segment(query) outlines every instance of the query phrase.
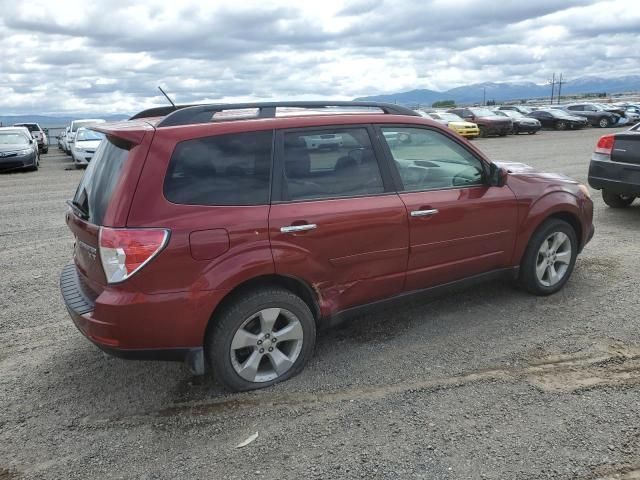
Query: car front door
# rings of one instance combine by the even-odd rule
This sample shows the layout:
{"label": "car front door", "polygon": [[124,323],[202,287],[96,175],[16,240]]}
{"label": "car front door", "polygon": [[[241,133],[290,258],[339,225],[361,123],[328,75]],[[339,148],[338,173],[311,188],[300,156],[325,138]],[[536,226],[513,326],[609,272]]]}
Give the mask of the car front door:
{"label": "car front door", "polygon": [[380,146],[375,150],[371,138],[372,128],[368,126],[341,126],[337,127],[286,130],[277,132],[274,190],[269,218],[269,231],[275,267],[277,274],[302,279],[315,291],[323,314],[328,314],[395,295],[402,291],[408,256],[408,221],[404,205],[394,188],[388,164],[380,161]]}
{"label": "car front door", "polygon": [[[451,135],[427,127],[399,126],[381,126],[378,137],[385,144],[401,198],[406,206],[410,233],[410,248],[405,290],[410,291],[438,285],[509,266],[516,236],[517,208],[515,196],[508,186],[497,187],[487,184],[484,161]],[[384,140],[387,132],[395,132],[406,141],[391,143]]]}

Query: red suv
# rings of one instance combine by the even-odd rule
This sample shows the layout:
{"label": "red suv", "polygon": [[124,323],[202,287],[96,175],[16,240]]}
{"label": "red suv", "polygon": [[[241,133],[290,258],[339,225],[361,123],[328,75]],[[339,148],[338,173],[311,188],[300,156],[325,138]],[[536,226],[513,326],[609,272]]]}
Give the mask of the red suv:
{"label": "red suv", "polygon": [[495,164],[456,133],[401,106],[358,102],[302,102],[172,107],[147,110],[124,122],[91,126],[107,135],[84,174],[65,218],[75,237],[74,263],[63,268],[61,291],[74,323],[87,338],[109,353],[126,358],[184,360],[196,374],[204,373],[206,363],[230,390],[259,389],[299,373],[312,355],[317,329],[366,308],[496,277],[513,278],[533,294],[546,295],[560,290],[570,277],[578,253],[593,235],[592,205],[587,188],[561,175],[541,174],[522,164]]}

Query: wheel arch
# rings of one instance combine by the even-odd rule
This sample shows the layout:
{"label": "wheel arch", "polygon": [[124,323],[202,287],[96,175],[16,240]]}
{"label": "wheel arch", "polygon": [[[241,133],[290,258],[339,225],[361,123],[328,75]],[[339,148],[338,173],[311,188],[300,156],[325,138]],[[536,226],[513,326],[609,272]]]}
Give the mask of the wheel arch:
{"label": "wheel arch", "polygon": [[237,299],[249,292],[262,288],[273,287],[280,287],[288,290],[300,297],[309,307],[317,325],[318,325],[321,319],[321,314],[318,295],[308,283],[301,279],[295,277],[277,274],[267,274],[254,277],[239,284],[226,294],[224,298],[217,304],[211,314],[202,340],[204,345],[211,328],[215,325],[218,314],[225,308]]}
{"label": "wheel arch", "polygon": [[586,233],[583,228],[580,218],[580,210],[576,202],[576,197],[568,192],[564,191],[551,192],[540,199],[530,207],[527,217],[524,221],[519,230],[520,232],[512,263],[516,266],[520,264],[527,247],[532,237],[539,227],[546,221],[553,218],[565,221],[574,229],[579,246],[583,245],[583,240]]}

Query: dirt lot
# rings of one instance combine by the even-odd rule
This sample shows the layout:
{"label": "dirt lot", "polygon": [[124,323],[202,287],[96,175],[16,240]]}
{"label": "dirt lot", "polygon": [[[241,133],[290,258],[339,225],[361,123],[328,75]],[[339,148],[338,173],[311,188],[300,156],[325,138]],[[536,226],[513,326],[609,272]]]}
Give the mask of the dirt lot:
{"label": "dirt lot", "polygon": [[[503,283],[493,283],[437,300],[417,302],[356,319],[341,328],[321,333],[314,359],[299,377],[264,391],[229,396],[211,379],[197,385],[180,364],[131,362],[107,358],[77,332],[68,317],[58,292],[58,273],[71,258],[72,238],[63,222],[64,200],[71,196],[82,173],[69,169],[68,159],[53,147],[38,173],[0,174],[0,479],[39,478],[86,478],[329,479],[343,478],[428,479],[639,479],[640,471],[640,201],[627,210],[609,210],[595,194],[596,236],[579,258],[574,275],[563,292],[549,298],[536,298]],[[602,129],[571,132],[542,132],[538,135],[478,140],[477,144],[495,159],[519,161],[586,181],[589,155]],[[233,447],[257,431],[260,437],[244,449]]]}

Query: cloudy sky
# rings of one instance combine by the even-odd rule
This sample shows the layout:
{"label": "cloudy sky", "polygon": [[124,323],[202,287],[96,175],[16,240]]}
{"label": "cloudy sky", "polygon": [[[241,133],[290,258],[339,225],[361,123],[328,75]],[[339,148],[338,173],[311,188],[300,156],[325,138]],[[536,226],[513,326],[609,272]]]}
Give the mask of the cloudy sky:
{"label": "cloudy sky", "polygon": [[47,1],[0,0],[0,114],[25,113],[128,113],[165,102],[158,96],[157,85],[163,86],[179,103],[261,99],[342,99],[421,88],[442,90],[466,84],[489,81],[546,81],[554,71],[563,71],[566,76],[640,74],[640,0],[537,0],[528,2],[501,0],[351,0],[293,1],[145,0],[122,2],[115,0]]}

